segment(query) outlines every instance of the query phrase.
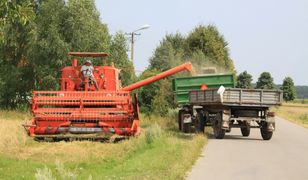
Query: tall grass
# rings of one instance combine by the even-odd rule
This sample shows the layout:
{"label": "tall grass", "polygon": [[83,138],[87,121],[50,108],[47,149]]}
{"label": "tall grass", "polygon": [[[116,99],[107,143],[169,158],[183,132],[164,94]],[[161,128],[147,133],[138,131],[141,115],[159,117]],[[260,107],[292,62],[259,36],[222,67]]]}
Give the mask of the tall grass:
{"label": "tall grass", "polygon": [[22,127],[18,122],[21,122],[19,121],[12,121],[4,120],[0,119],[0,130],[1,134],[0,143],[0,153],[8,153],[13,154],[20,153],[25,146],[28,138],[27,135]]}
{"label": "tall grass", "polygon": [[30,111],[26,111],[20,110],[16,111],[10,110],[0,110],[0,120],[27,120],[31,119],[32,116]]}

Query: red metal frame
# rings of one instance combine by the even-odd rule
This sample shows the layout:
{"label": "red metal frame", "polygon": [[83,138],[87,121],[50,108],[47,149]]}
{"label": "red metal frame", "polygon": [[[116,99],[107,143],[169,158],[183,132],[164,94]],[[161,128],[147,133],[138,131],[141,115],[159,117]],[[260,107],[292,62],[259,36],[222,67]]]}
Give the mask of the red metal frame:
{"label": "red metal frame", "polygon": [[138,112],[134,112],[132,100],[128,91],[90,91],[88,92],[84,91],[80,92],[56,91],[38,91],[33,93],[32,108],[32,112],[34,116],[32,126],[28,127],[28,131],[31,136],[38,135],[64,134],[57,129],[61,127],[75,128],[73,127],[96,128],[101,128],[102,132],[113,133],[124,135],[134,135],[137,133],[138,125],[135,121],[140,119],[135,119],[134,113],[140,113]]}

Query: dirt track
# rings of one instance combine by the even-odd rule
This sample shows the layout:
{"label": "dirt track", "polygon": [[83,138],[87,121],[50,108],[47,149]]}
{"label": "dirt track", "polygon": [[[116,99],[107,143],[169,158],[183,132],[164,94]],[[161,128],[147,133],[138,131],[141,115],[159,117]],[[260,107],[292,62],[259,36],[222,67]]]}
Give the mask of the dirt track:
{"label": "dirt track", "polygon": [[237,180],[274,180],[272,179],[287,180],[293,179],[300,180],[308,180],[308,130],[300,126],[287,121],[280,118],[276,118],[276,130],[273,135],[273,138],[269,141],[263,141],[261,137],[259,129],[251,129],[251,135],[247,138],[242,137],[239,129],[232,129],[231,133],[226,134],[225,139],[221,140],[211,139],[202,152],[202,157],[198,160],[189,174],[187,179],[194,179]]}

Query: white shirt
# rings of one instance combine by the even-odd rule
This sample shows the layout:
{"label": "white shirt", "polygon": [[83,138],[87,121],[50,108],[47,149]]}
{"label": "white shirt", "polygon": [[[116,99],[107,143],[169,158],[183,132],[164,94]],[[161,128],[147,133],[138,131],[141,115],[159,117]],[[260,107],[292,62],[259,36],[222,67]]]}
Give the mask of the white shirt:
{"label": "white shirt", "polygon": [[81,68],[81,72],[83,73],[84,77],[88,78],[93,77],[94,77],[93,72],[94,69],[92,65],[88,66],[87,65],[83,65]]}

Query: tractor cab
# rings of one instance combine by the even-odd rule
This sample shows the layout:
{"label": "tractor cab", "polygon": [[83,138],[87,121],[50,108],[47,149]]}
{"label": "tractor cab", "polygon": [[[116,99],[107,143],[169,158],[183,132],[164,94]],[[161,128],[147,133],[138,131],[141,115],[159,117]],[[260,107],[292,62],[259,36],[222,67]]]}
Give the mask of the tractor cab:
{"label": "tractor cab", "polygon": [[[93,78],[97,83],[98,87],[98,91],[118,91],[121,87],[121,81],[119,77],[120,70],[114,67],[112,62],[111,65],[107,65],[107,61],[108,53],[92,53],[86,52],[88,53],[76,52],[70,52],[69,54],[71,58],[72,62],[71,66],[64,67],[62,70],[61,85],[61,91],[97,91],[93,83],[89,79],[84,77],[81,69],[84,64],[88,59],[86,58],[91,58],[92,62],[94,59],[93,67],[93,73],[94,77]],[[96,67],[94,64],[97,64]]]}

